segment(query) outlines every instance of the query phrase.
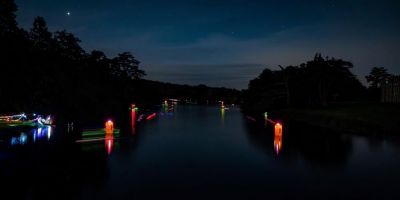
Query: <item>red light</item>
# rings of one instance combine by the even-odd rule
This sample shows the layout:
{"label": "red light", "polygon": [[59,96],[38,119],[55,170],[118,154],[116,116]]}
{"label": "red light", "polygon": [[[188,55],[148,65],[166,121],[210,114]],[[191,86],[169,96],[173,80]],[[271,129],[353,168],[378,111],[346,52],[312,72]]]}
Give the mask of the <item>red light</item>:
{"label": "red light", "polygon": [[135,134],[135,130],[136,118],[136,111],[134,110],[132,110],[131,115],[131,124],[132,128],[131,126],[132,130],[132,134]]}
{"label": "red light", "polygon": [[150,115],[145,119],[149,120],[153,119],[156,115],[156,113],[154,113]]}

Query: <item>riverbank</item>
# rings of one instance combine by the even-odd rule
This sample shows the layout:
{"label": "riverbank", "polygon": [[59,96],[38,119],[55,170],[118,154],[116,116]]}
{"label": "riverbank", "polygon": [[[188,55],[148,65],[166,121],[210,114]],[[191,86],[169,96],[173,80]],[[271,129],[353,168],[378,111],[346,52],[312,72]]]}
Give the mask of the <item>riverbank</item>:
{"label": "riverbank", "polygon": [[289,119],[305,122],[316,126],[325,127],[337,130],[351,133],[372,134],[393,134],[400,133],[400,105],[392,104],[386,104],[361,103],[357,104],[347,104],[335,105],[324,108],[314,109],[287,109],[276,112],[279,116]]}

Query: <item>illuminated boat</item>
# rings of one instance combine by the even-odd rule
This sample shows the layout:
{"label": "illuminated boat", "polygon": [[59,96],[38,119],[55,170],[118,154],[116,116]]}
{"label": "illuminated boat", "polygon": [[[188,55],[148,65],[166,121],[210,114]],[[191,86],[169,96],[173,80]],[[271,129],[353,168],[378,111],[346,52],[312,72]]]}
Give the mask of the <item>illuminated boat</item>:
{"label": "illuminated boat", "polygon": [[36,124],[35,120],[29,120],[25,114],[21,114],[17,115],[6,115],[0,116],[0,127],[5,127],[28,126],[32,127],[36,126]]}
{"label": "illuminated boat", "polygon": [[48,117],[44,118],[40,116],[38,116],[35,120],[37,121],[37,125],[42,126],[48,126],[53,124],[53,118],[50,116],[46,116]]}
{"label": "illuminated boat", "polygon": [[44,118],[39,115],[34,114],[30,115],[27,115],[23,113],[22,114],[14,115],[4,115],[0,116],[0,127],[27,127],[44,126],[51,125],[53,124],[53,120],[51,116]]}

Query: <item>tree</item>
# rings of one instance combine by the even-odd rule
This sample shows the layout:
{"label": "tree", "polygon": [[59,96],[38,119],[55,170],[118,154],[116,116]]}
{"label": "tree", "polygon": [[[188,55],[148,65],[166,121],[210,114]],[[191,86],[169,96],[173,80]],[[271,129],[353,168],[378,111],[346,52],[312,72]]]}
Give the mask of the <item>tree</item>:
{"label": "tree", "polygon": [[17,25],[15,12],[17,11],[17,7],[14,1],[15,0],[1,0],[0,3],[0,36],[6,34],[4,33],[13,32],[17,30],[18,30]]}
{"label": "tree", "polygon": [[312,60],[297,66],[289,66],[285,67],[279,66],[280,70],[273,71],[266,68],[256,79],[251,80],[248,89],[245,93],[244,98],[244,103],[243,107],[246,112],[262,112],[268,110],[274,110],[289,106],[298,107],[306,107],[325,106],[331,102],[360,100],[365,89],[350,70],[353,66],[351,62],[328,57],[324,58],[320,54],[316,54]]}
{"label": "tree", "polygon": [[131,54],[130,52],[124,52],[115,57],[112,61],[112,74],[118,77],[132,79],[136,80],[140,79],[144,76],[146,75],[144,71],[139,69],[139,67],[140,61],[136,60]]}
{"label": "tree", "polygon": [[243,109],[252,113],[268,111],[268,110],[281,108],[285,106],[287,102],[286,84],[285,83],[284,73],[281,71],[273,71],[267,68],[256,78],[250,81],[249,86],[247,91],[245,91]]}
{"label": "tree", "polygon": [[107,59],[106,54],[105,56],[104,52],[97,50],[93,50],[90,55],[89,57],[92,61],[99,62],[106,61]]}
{"label": "tree", "polygon": [[69,58],[73,60],[81,60],[85,53],[85,52],[79,44],[81,41],[80,39],[76,37],[71,33],[69,33],[65,30],[61,31],[56,32],[54,37],[59,53],[65,57]]}
{"label": "tree", "polygon": [[111,62],[104,53],[104,52],[97,50],[93,50],[88,56],[88,60],[87,73],[86,71],[87,76],[93,76],[93,78],[104,79],[102,80],[109,78],[107,77],[111,77],[110,69],[109,67]]}
{"label": "tree", "polygon": [[42,17],[39,16],[34,19],[33,26],[30,31],[29,35],[35,46],[41,49],[45,49],[49,47],[50,47],[52,40],[52,33],[48,31],[48,28],[45,21],[43,17]]}
{"label": "tree", "polygon": [[379,88],[389,80],[390,75],[384,67],[373,67],[370,72],[370,74],[365,77],[370,87],[375,88]]}
{"label": "tree", "polygon": [[390,75],[388,79],[388,83],[391,84],[398,84],[400,80],[400,75]]}
{"label": "tree", "polygon": [[331,98],[338,95],[338,93],[343,93],[347,86],[341,84],[345,82],[362,86],[359,82],[351,72],[350,70],[354,65],[350,62],[339,59],[331,58],[328,57],[324,58],[319,54],[317,53],[312,61],[308,61],[305,65],[305,75],[309,82],[310,80],[309,87],[314,89],[314,103],[323,105],[327,105],[328,101]]}

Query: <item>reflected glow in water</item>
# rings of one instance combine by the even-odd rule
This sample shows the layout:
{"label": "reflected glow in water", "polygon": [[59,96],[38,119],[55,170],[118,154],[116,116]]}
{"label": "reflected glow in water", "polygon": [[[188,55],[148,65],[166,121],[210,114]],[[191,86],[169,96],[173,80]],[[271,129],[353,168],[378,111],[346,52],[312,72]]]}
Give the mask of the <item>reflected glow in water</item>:
{"label": "reflected glow in water", "polygon": [[274,147],[276,154],[279,154],[280,150],[281,152],[282,144],[282,125],[280,123],[276,123],[274,129]]}
{"label": "reflected glow in water", "polygon": [[49,126],[47,128],[47,139],[49,140],[51,136],[52,128],[53,127]]}
{"label": "reflected glow in water", "polygon": [[113,147],[114,140],[114,136],[111,134],[106,134],[105,139],[105,145],[107,152],[108,155],[110,155]]}
{"label": "reflected glow in water", "polygon": [[168,116],[172,116],[175,110],[176,104],[177,106],[176,102],[174,105],[174,103],[168,104],[166,100],[162,105],[162,112],[160,113],[163,117],[163,115]]}
{"label": "reflected glow in water", "polygon": [[264,122],[265,126],[268,126],[268,114],[266,111],[264,114],[265,124]]}
{"label": "reflected glow in water", "polygon": [[18,136],[12,136],[10,139],[10,143],[12,146],[17,145],[24,145],[29,143],[29,142],[34,144],[37,142],[46,138],[47,141],[51,141],[50,140],[52,136],[52,126],[45,126],[43,129],[42,127],[31,129],[28,134],[23,132]]}
{"label": "reflected glow in water", "polygon": [[43,138],[44,134],[41,127],[40,127],[36,129],[33,129],[33,142],[35,143],[38,138],[39,140]]}
{"label": "reflected glow in water", "polygon": [[133,109],[131,111],[131,131],[133,135],[135,134],[136,130],[135,131],[136,123],[136,111],[137,110]]}
{"label": "reflected glow in water", "polygon": [[12,137],[11,140],[11,145],[23,145],[27,143],[28,139],[27,135],[25,133],[21,133],[20,136],[16,137]]}
{"label": "reflected glow in water", "polygon": [[33,142],[36,143],[36,135],[37,134],[33,133]]}
{"label": "reflected glow in water", "polygon": [[[18,143],[26,141],[20,132],[13,132],[15,148],[1,148],[0,155],[1,167],[4,174],[1,178],[7,187],[14,188],[28,199],[45,199],[50,196],[56,197],[67,192],[69,199],[103,198],[124,199],[134,196],[140,199],[163,199],[166,195],[204,199],[223,197],[230,199],[263,198],[267,195],[273,199],[326,199],[327,195],[330,199],[399,199],[398,186],[400,162],[400,138],[394,137],[387,138],[358,136],[336,132],[294,121],[277,124],[270,120],[267,128],[254,123],[255,119],[250,117],[244,118],[239,109],[233,108],[226,111],[227,119],[221,123],[222,112],[219,106],[185,106],[175,107],[175,118],[161,117],[136,129],[137,136],[131,138],[125,137],[119,138],[117,127],[111,135],[105,134],[103,128],[90,132],[92,140],[76,144],[62,140],[71,136],[54,126],[51,131],[51,140],[47,141],[48,127],[36,128],[26,134],[29,143],[23,146]],[[34,130],[36,131],[36,146],[30,145]],[[285,128],[285,149],[283,152],[283,124]],[[127,126],[120,130],[129,131],[131,127]],[[6,140],[0,139],[10,144],[10,136]],[[40,185],[33,184],[40,179]],[[70,177],[70,181],[66,182],[65,177]],[[53,140],[53,145],[46,145]],[[136,119],[141,114],[136,113]],[[35,147],[42,144],[39,149]]]}
{"label": "reflected glow in water", "polygon": [[166,114],[168,111],[168,104],[166,99],[162,105],[163,109],[163,110]]}
{"label": "reflected glow in water", "polygon": [[39,138],[41,138],[43,136],[42,132],[42,128],[39,127],[37,130],[38,139]]}

